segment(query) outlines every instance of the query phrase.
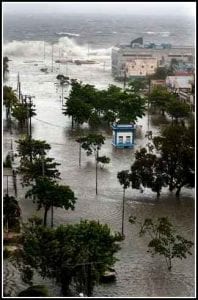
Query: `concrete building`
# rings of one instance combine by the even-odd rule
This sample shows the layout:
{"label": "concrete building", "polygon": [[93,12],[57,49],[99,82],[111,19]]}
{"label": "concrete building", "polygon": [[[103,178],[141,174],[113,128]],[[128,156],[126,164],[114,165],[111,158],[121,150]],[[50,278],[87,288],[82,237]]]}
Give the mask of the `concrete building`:
{"label": "concrete building", "polygon": [[170,91],[176,93],[178,97],[180,100],[181,101],[186,103],[189,104],[191,111],[194,111],[195,109],[195,97],[193,93],[192,92],[192,87],[194,79],[194,75],[190,76],[168,76],[166,79],[166,85]]}
{"label": "concrete building", "polygon": [[119,124],[115,123],[112,125],[113,135],[112,144],[117,148],[132,148],[134,145],[134,139],[135,125],[131,124]]}
{"label": "concrete building", "polygon": [[190,93],[192,90],[192,84],[193,76],[167,76],[166,81],[166,86],[172,91],[178,93],[182,91],[182,92],[186,92]]}
{"label": "concrete building", "polygon": [[112,75],[117,79],[123,79],[126,75],[126,64],[131,65],[131,62],[135,60],[148,60],[157,59],[157,66],[163,66],[169,64],[173,58],[188,63],[194,63],[194,55],[195,57],[194,47],[182,46],[175,46],[168,44],[163,44],[157,45],[153,43],[147,44],[143,44],[143,38],[139,38],[132,41],[130,45],[120,45],[112,48]]}
{"label": "concrete building", "polygon": [[174,65],[173,70],[175,76],[184,76],[193,75],[194,73],[194,65],[191,63],[179,62],[178,64]]}
{"label": "concrete building", "polygon": [[147,58],[143,59],[128,59],[125,64],[124,67],[126,72],[126,76],[127,78],[134,77],[142,77],[148,75],[154,74],[157,67],[157,59],[155,58]]}

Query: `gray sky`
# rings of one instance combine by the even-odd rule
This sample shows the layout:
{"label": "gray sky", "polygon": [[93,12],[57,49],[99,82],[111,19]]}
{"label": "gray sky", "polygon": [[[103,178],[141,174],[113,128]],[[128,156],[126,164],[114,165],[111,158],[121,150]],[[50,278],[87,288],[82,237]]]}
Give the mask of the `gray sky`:
{"label": "gray sky", "polygon": [[195,16],[196,6],[196,2],[7,2],[3,2],[3,12],[6,14],[33,13],[31,14],[40,13],[66,13],[70,14],[74,13],[79,14],[79,13],[96,14],[126,14],[149,15],[184,15]]}

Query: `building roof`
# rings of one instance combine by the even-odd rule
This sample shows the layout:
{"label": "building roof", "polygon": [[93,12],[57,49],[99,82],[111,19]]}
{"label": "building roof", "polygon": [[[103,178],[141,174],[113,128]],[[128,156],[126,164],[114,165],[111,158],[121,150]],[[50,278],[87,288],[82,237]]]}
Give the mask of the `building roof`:
{"label": "building roof", "polygon": [[134,129],[135,127],[135,125],[133,124],[118,124],[114,123],[112,126],[113,129],[121,129],[125,130],[126,129]]}

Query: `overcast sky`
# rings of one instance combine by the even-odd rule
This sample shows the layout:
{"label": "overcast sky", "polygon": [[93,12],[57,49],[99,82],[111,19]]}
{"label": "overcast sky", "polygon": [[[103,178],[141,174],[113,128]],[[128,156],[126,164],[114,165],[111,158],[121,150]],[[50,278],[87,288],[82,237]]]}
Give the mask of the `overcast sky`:
{"label": "overcast sky", "polygon": [[195,16],[196,6],[196,2],[7,2],[3,2],[3,11],[5,14],[34,13],[57,13],[78,14],[82,13],[93,14],[120,14],[153,15],[184,15]]}

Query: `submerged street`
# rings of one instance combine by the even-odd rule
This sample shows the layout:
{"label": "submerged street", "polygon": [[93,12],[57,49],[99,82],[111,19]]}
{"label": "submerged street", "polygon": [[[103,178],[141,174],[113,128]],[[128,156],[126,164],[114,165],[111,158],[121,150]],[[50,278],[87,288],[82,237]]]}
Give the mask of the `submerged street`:
{"label": "submerged street", "polygon": [[[13,57],[9,65],[10,71],[8,85],[16,89],[17,79],[17,73],[19,72],[22,85],[22,93],[35,96],[34,102],[37,115],[32,118],[32,135],[34,139],[44,140],[51,145],[51,149],[48,153],[49,157],[54,157],[56,161],[61,164],[58,168],[61,174],[61,183],[69,185],[75,193],[77,200],[74,211],[59,209],[54,208],[54,225],[66,224],[79,222],[81,219],[98,220],[102,223],[107,223],[113,231],[121,231],[122,192],[122,188],[117,179],[117,173],[122,170],[129,169],[134,159],[134,154],[137,149],[146,145],[148,141],[145,135],[148,128],[148,115],[137,121],[137,129],[134,149],[116,149],[111,145],[112,135],[111,129],[100,131],[106,138],[100,154],[110,157],[110,163],[98,172],[98,195],[95,194],[95,165],[93,156],[87,157],[82,149],[82,157],[81,168],[78,164],[78,152],[79,146],[76,140],[82,130],[89,131],[85,126],[81,131],[71,129],[71,120],[62,114],[61,91],[55,84],[57,74],[62,73],[72,78],[77,78],[85,83],[94,84],[98,88],[107,88],[109,84],[120,84],[113,82],[107,56],[107,67],[104,71],[102,64],[94,65],[70,66],[67,75],[63,65],[53,73],[43,74],[39,71],[39,67],[31,63],[24,63],[22,59]],[[187,257],[184,261],[174,260],[172,272],[168,272],[164,258],[156,255],[153,259],[147,252],[148,240],[138,236],[138,228],[128,222],[129,216],[134,215],[141,219],[148,217],[158,217],[167,216],[183,236],[193,241],[194,237],[194,189],[182,189],[180,199],[175,198],[175,193],[170,193],[167,189],[163,189],[160,199],[156,199],[156,194],[146,190],[142,193],[138,190],[129,188],[126,192],[124,234],[126,239],[121,243],[121,249],[117,255],[118,260],[115,265],[117,276],[116,282],[111,284],[103,284],[96,287],[94,291],[94,297],[175,297],[194,297],[194,255]],[[35,206],[30,199],[24,199],[25,190],[21,187],[18,177],[18,197],[22,212],[23,222],[35,213]],[[11,266],[5,272],[5,284],[14,297],[22,287],[21,281],[16,272],[15,279],[9,283],[10,275],[13,271]],[[10,150],[11,136],[4,119],[4,155]],[[154,115],[149,117],[149,129],[155,134],[159,132],[159,116]],[[21,134],[14,124],[12,136],[14,150],[16,153],[16,145],[14,141],[20,138]],[[58,297],[60,292],[56,285],[50,282],[49,289],[52,295]],[[69,90],[65,88],[64,96],[68,96]],[[42,210],[36,213],[42,216]],[[46,63],[50,67],[50,60]],[[3,188],[6,189],[6,181]],[[34,279],[39,282],[39,278]]]}

